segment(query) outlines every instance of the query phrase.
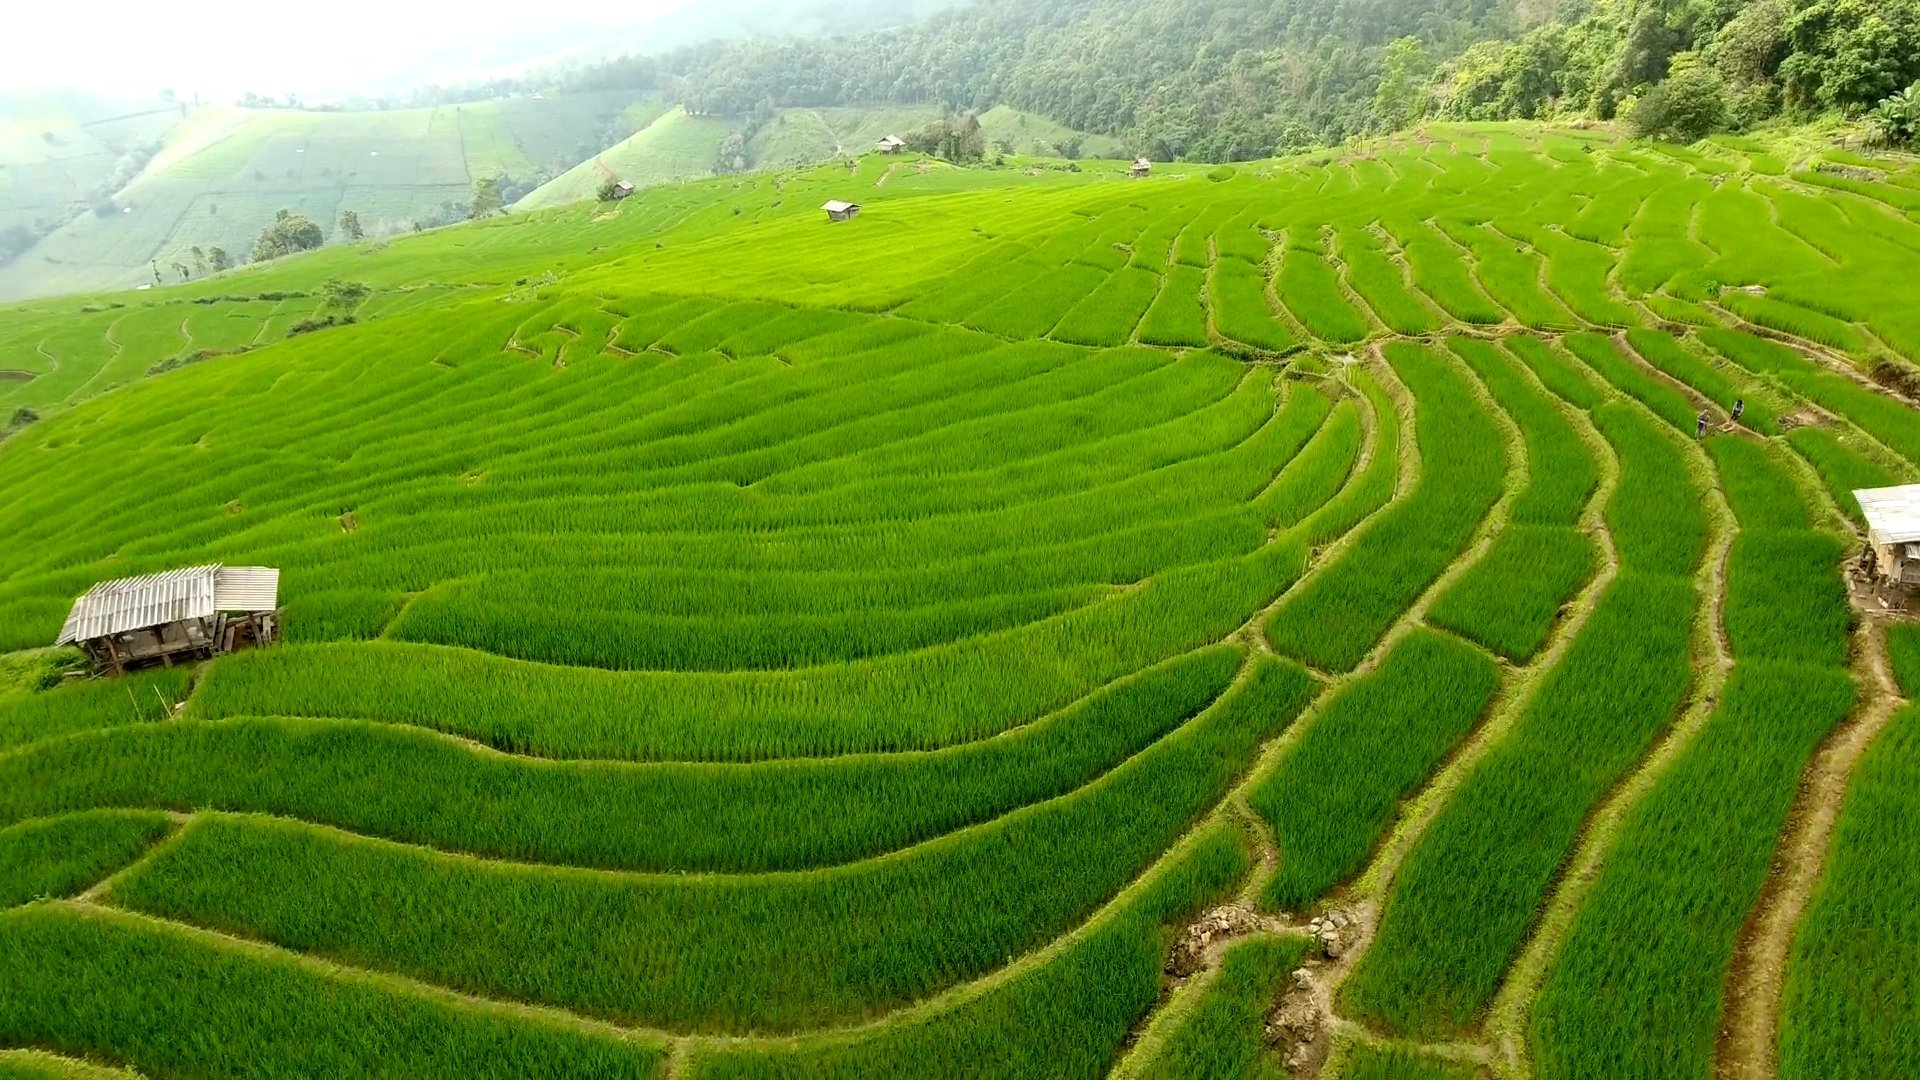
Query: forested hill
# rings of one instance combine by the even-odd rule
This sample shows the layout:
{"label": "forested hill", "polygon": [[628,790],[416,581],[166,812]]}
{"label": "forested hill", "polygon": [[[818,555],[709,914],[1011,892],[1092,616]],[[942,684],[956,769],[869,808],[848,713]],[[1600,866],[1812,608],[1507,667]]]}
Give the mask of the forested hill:
{"label": "forested hill", "polygon": [[[607,66],[576,77],[655,82],[697,110],[737,115],[764,103],[787,106],[936,102],[973,111],[1002,104],[1044,113],[1074,128],[1124,137],[1155,158],[1245,159],[1405,126],[1425,116],[1476,120],[1588,115],[1607,120],[1653,97],[1649,128],[1670,124],[1675,134],[1742,126],[1783,113],[1860,112],[1920,78],[1920,0],[1031,0],[982,0],[899,30],[831,39],[730,41]],[[1671,74],[1681,85],[1661,89]]]}

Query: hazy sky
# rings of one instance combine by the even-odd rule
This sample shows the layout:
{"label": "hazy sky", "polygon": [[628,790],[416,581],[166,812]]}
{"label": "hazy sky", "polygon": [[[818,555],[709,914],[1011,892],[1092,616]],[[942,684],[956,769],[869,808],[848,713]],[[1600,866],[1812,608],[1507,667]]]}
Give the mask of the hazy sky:
{"label": "hazy sky", "polygon": [[163,87],[222,101],[249,90],[278,97],[292,91],[314,99],[364,88],[375,92],[435,81],[454,81],[594,40],[609,31],[636,26],[698,0],[620,0],[612,5],[571,0],[558,15],[540,3],[475,0],[428,3],[421,0],[336,0],[322,4],[289,4],[266,0],[98,0],[88,3],[13,0],[0,10],[0,34],[9,42],[7,61],[0,65],[0,88],[80,87],[148,93]]}

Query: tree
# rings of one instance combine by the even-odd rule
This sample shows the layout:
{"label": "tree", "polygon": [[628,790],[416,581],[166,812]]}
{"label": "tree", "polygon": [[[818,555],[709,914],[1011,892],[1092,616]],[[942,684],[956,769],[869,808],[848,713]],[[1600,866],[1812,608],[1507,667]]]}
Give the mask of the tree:
{"label": "tree", "polygon": [[1912,0],[1802,0],[1785,20],[1782,30],[1789,53],[1778,69],[1788,106],[1801,112],[1833,108],[1851,114],[1867,109],[1920,77],[1920,53],[1911,43],[1920,39],[1920,4]]}
{"label": "tree", "polygon": [[717,149],[714,167],[715,172],[724,174],[744,171],[747,166],[746,146],[747,136],[738,130],[728,134],[722,141]]}
{"label": "tree", "polygon": [[183,262],[176,260],[171,263],[171,269],[178,273],[182,281],[188,280],[190,276],[190,268]]}
{"label": "tree", "polygon": [[501,210],[503,203],[500,191],[500,182],[498,177],[490,177],[475,182],[473,198],[467,213],[469,220],[479,220],[493,215]]}
{"label": "tree", "polygon": [[614,201],[618,195],[618,189],[619,181],[615,178],[609,177],[604,179],[597,189],[597,197],[599,201],[604,202]]}
{"label": "tree", "polygon": [[1736,84],[1759,84],[1771,79],[1787,53],[1783,27],[1791,11],[1789,0],[1755,0],[1740,11],[1715,34],[1707,53],[1716,68],[1726,80]]}
{"label": "tree", "polygon": [[1389,44],[1384,55],[1381,82],[1375,93],[1372,109],[1372,119],[1375,130],[1389,133],[1406,128],[1425,116],[1425,88],[1435,66],[1419,38],[1405,35]]}
{"label": "tree", "polygon": [[976,161],[984,157],[986,141],[977,117],[962,113],[936,121],[921,131],[904,137],[908,147],[918,152],[934,154],[956,163]]}
{"label": "tree", "polygon": [[208,249],[207,256],[210,266],[214,272],[220,272],[230,268],[232,264],[229,255],[222,247],[215,246]]}
{"label": "tree", "polygon": [[1630,118],[1630,125],[1637,136],[1671,141],[1694,142],[1720,130],[1725,124],[1727,109],[1725,89],[1718,76],[1692,52],[1673,56],[1670,76],[1640,98]]}
{"label": "tree", "polygon": [[318,225],[303,215],[283,209],[277,212],[274,224],[262,232],[253,250],[252,257],[255,262],[270,260],[286,255],[318,248],[324,243],[324,234]]}
{"label": "tree", "polygon": [[356,210],[344,210],[340,218],[340,228],[349,241],[358,241],[364,239],[364,232]]}
{"label": "tree", "polygon": [[371,288],[364,283],[331,278],[324,283],[322,290],[324,300],[323,307],[351,312],[371,293]]}
{"label": "tree", "polygon": [[201,247],[196,245],[189,249],[195,273],[205,275],[207,268],[207,261],[206,254]]}

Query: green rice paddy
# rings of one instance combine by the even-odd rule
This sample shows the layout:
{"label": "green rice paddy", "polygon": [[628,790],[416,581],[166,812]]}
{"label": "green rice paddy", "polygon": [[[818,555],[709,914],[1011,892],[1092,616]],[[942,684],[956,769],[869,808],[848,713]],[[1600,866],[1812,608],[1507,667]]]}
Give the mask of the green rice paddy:
{"label": "green rice paddy", "polygon": [[[1920,327],[1890,285],[1920,273],[1911,166],[1837,186],[1761,151],[1650,152],[1607,133],[1532,126],[1452,126],[1210,176],[1207,167],[955,168],[884,157],[653,186],[610,208],[553,195],[551,207],[140,292],[60,297],[0,308],[0,417],[33,409],[0,453],[0,1073],[37,1076],[1268,1077],[1351,1077],[1710,1076],[1757,1052],[1784,1076],[1899,1076],[1920,1069],[1913,1033],[1915,711],[1877,671],[1920,680],[1913,627],[1851,603],[1842,568],[1861,542],[1852,489],[1920,478],[1920,416],[1883,384],[1920,358]],[[286,640],[198,665],[61,685],[49,653],[73,598],[97,580],[212,562],[281,567]],[[1834,740],[1873,722],[1885,727],[1842,776],[1816,866],[1794,854]],[[901,115],[792,116],[755,151],[777,158],[819,138],[866,139]],[[1290,1074],[1274,1011],[1321,1002],[1340,1023]],[[350,324],[289,333],[324,313],[330,278],[367,284]],[[668,110],[638,136],[693,156],[702,118]],[[1782,935],[1764,933],[1796,868],[1814,885]],[[829,224],[826,198],[863,202],[861,217]],[[1779,973],[1770,1004],[1747,979]]]}

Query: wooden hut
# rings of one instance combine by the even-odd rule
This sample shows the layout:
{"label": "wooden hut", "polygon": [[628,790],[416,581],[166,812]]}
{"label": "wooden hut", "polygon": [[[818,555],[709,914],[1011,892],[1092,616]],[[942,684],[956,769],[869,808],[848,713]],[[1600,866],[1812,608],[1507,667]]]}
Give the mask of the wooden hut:
{"label": "wooden hut", "polygon": [[1863,555],[1863,564],[1877,584],[1902,588],[1920,587],[1920,484],[1895,487],[1855,490],[1853,494],[1860,506],[1868,526],[1867,548]]}
{"label": "wooden hut", "polygon": [[635,193],[635,185],[629,181],[621,180],[614,184],[612,190],[612,198],[617,201],[629,197]]}
{"label": "wooden hut", "polygon": [[278,569],[262,567],[227,567],[215,564],[101,582],[77,599],[56,644],[78,646],[88,653],[98,669],[117,675],[130,668],[212,657],[245,646],[272,642],[278,633]]}
{"label": "wooden hut", "polygon": [[1133,162],[1130,168],[1130,175],[1134,178],[1144,178],[1151,174],[1152,163],[1143,157],[1137,157]]}
{"label": "wooden hut", "polygon": [[877,141],[875,145],[877,152],[890,155],[900,153],[907,145],[904,139],[894,135],[888,134]]}
{"label": "wooden hut", "polygon": [[842,222],[850,220],[859,216],[861,209],[860,204],[839,200],[830,200],[823,204],[822,208],[826,213],[830,222]]}

